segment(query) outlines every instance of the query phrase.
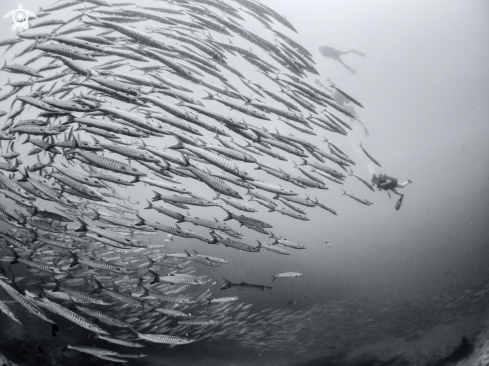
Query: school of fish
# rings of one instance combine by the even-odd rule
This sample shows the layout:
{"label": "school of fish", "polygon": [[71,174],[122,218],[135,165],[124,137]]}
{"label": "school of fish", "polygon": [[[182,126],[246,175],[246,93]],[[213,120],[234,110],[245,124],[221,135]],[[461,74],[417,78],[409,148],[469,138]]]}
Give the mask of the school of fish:
{"label": "school of fish", "polygon": [[[225,279],[221,289],[213,292],[209,286],[215,279],[197,274],[195,263],[210,267],[226,266],[228,260],[205,254],[207,245],[232,248],[244,255],[257,256],[266,251],[280,255],[294,255],[293,251],[307,248],[296,239],[280,237],[259,211],[282,216],[293,226],[314,216],[337,214],[336,210],[315,197],[330,184],[343,185],[348,176],[354,176],[373,191],[367,180],[354,172],[355,161],[333,142],[347,137],[354,115],[334,101],[333,90],[340,93],[359,108],[364,106],[337,86],[317,88],[308,78],[318,74],[311,54],[292,38],[296,30],[285,17],[256,0],[176,0],[145,8],[135,3],[109,3],[104,0],[67,0],[39,10],[31,24],[30,30],[0,42],[6,60],[0,71],[9,73],[10,91],[0,96],[3,118],[0,140],[3,144],[0,166],[1,222],[1,262],[0,287],[29,313],[51,323],[52,312],[94,333],[102,341],[134,349],[150,342],[175,346],[203,340],[236,339],[251,347],[281,349],[287,346],[278,335],[297,340],[307,328],[307,314],[272,309],[258,314],[249,310],[252,304],[237,303],[239,291],[267,292],[275,281],[291,281],[302,274],[291,271],[277,273],[256,285],[239,278]],[[64,351],[76,351],[115,362],[124,362],[144,354],[126,354],[102,348],[67,345]],[[222,208],[221,218],[192,216],[192,208]],[[167,242],[195,241],[194,251],[170,252]],[[123,191],[138,186],[146,201],[135,201]],[[264,34],[254,34],[245,25],[252,19],[266,28]],[[0,311],[16,322],[21,322],[5,302],[0,301]],[[246,240],[246,228],[264,236],[255,243]],[[72,8],[73,18],[64,21],[57,15],[59,10]],[[14,274],[20,265],[29,272],[19,281]],[[373,203],[344,191],[345,195],[367,206]],[[244,74],[234,65],[245,62],[253,72]],[[284,333],[284,324],[304,324]],[[22,119],[28,110],[38,115],[33,119]],[[16,64],[15,58],[33,56],[22,64]],[[380,164],[361,146],[372,163]],[[6,61],[13,46],[17,53]],[[210,192],[205,198],[194,190]]]}

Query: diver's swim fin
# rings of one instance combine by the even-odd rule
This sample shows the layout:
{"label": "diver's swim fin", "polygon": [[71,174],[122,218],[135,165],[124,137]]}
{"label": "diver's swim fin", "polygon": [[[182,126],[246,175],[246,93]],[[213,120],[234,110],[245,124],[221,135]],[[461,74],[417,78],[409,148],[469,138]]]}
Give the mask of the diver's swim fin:
{"label": "diver's swim fin", "polygon": [[399,210],[401,206],[402,202],[404,196],[401,196],[399,200],[397,202],[395,208],[397,210]]}

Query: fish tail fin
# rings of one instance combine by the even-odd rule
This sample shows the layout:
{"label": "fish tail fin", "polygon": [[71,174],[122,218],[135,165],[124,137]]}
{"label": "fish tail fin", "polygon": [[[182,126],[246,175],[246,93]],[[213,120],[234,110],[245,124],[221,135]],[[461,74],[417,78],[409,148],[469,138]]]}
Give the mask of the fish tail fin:
{"label": "fish tail fin", "polygon": [[346,195],[347,194],[345,190],[343,189],[341,190],[343,191],[342,195]]}
{"label": "fish tail fin", "polygon": [[223,221],[227,221],[232,219],[233,218],[233,214],[229,211],[225,209],[223,209],[227,212],[227,216],[224,220],[223,218]]}
{"label": "fish tail fin", "polygon": [[177,139],[177,144],[167,147],[170,149],[184,149],[183,143],[178,137],[174,137]]}
{"label": "fish tail fin", "polygon": [[38,210],[36,206],[34,206],[30,208],[29,211],[31,215],[31,217],[36,216],[38,214]]}
{"label": "fish tail fin", "polygon": [[225,278],[223,278],[223,279],[225,283],[221,289],[222,290],[230,288],[233,284],[233,283]]}
{"label": "fish tail fin", "polygon": [[274,282],[277,277],[274,275],[273,276],[272,282]]}
{"label": "fish tail fin", "polygon": [[75,253],[71,251],[69,251],[69,252],[73,259],[71,265],[70,263],[70,268],[71,268],[79,264],[79,259],[76,253]]}
{"label": "fish tail fin", "polygon": [[9,263],[12,264],[10,265],[18,263],[18,261],[20,257],[16,251],[12,248],[10,248],[14,255],[14,256],[13,260]]}
{"label": "fish tail fin", "polygon": [[69,350],[69,345],[67,345],[69,344],[65,345],[61,351],[64,351]]}
{"label": "fish tail fin", "polygon": [[87,231],[87,223],[81,219],[79,218],[76,219],[80,222],[81,225],[80,228],[79,228],[74,231],[79,232]]}
{"label": "fish tail fin", "polygon": [[33,229],[29,229],[29,232],[32,233],[32,238],[30,242],[32,243],[38,240],[38,235],[37,230]]}
{"label": "fish tail fin", "polygon": [[206,100],[210,100],[214,99],[214,98],[213,94],[207,91],[206,90],[207,96],[202,98],[202,99]]}
{"label": "fish tail fin", "polygon": [[92,293],[99,292],[101,292],[104,287],[94,276],[93,278],[96,283],[97,287],[96,289],[92,291]]}
{"label": "fish tail fin", "polygon": [[137,176],[129,183],[136,183],[140,181],[139,176]]}
{"label": "fish tail fin", "polygon": [[256,240],[258,244],[258,247],[257,245],[258,250],[261,248],[262,244],[260,241]]}
{"label": "fish tail fin", "polygon": [[160,281],[160,275],[153,271],[149,269],[148,268],[148,272],[153,276],[153,279],[151,283],[150,281],[150,285],[157,283]]}
{"label": "fish tail fin", "polygon": [[302,163],[298,165],[301,166],[308,165],[308,163],[306,159],[302,158],[300,159],[302,159]]}
{"label": "fish tail fin", "polygon": [[153,192],[155,195],[152,199],[153,203],[155,201],[161,200],[162,198],[161,194],[160,193],[153,190]]}
{"label": "fish tail fin", "polygon": [[91,211],[93,211],[95,215],[95,216],[91,219],[95,221],[100,220],[100,216],[99,212],[94,209]]}
{"label": "fish tail fin", "polygon": [[139,221],[139,222],[134,225],[136,226],[140,226],[145,225],[145,219],[141,217],[141,216],[137,214],[136,216],[138,217]]}
{"label": "fish tail fin", "polygon": [[55,288],[51,291],[54,292],[58,292],[61,286],[60,282],[55,278],[53,278],[56,284]]}
{"label": "fish tail fin", "polygon": [[148,206],[143,209],[152,209],[153,208],[152,203],[148,200],[146,200],[148,204]]}

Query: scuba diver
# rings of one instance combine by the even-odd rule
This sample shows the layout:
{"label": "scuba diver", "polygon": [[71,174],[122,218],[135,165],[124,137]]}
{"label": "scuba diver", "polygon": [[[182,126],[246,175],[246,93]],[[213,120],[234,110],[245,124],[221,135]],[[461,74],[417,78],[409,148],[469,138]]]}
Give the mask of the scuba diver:
{"label": "scuba diver", "polygon": [[320,52],[324,57],[333,59],[334,60],[339,62],[353,74],[355,75],[356,71],[347,65],[341,60],[341,56],[349,53],[353,53],[358,55],[362,57],[366,57],[365,53],[360,52],[355,50],[352,50],[344,52],[337,50],[335,48],[327,46],[321,46],[318,48]]}
{"label": "scuba diver", "polygon": [[401,196],[396,204],[395,209],[398,210],[401,206],[404,194],[399,192],[396,188],[404,188],[407,184],[413,183],[411,179],[403,183],[399,183],[397,178],[391,177],[384,174],[378,174],[380,175],[373,174],[371,181],[373,185],[376,185],[379,190],[387,190],[390,198],[389,190],[395,194]]}

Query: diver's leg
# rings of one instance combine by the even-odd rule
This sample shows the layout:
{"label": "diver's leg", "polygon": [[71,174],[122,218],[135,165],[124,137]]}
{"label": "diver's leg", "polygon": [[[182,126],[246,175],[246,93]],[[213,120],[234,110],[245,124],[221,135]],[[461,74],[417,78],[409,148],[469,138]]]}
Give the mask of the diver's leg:
{"label": "diver's leg", "polygon": [[347,65],[339,58],[335,59],[339,62],[353,74],[356,75],[357,72],[353,69]]}
{"label": "diver's leg", "polygon": [[392,188],[391,191],[397,195],[403,196],[404,195],[395,189],[397,188]]}
{"label": "diver's leg", "polygon": [[407,185],[413,182],[410,180],[406,181],[408,182],[400,183],[398,181],[397,186],[397,187],[402,188],[403,188]]}
{"label": "diver's leg", "polygon": [[349,52],[354,53],[359,56],[364,57],[366,56],[366,54],[362,52],[354,50],[350,50]]}

